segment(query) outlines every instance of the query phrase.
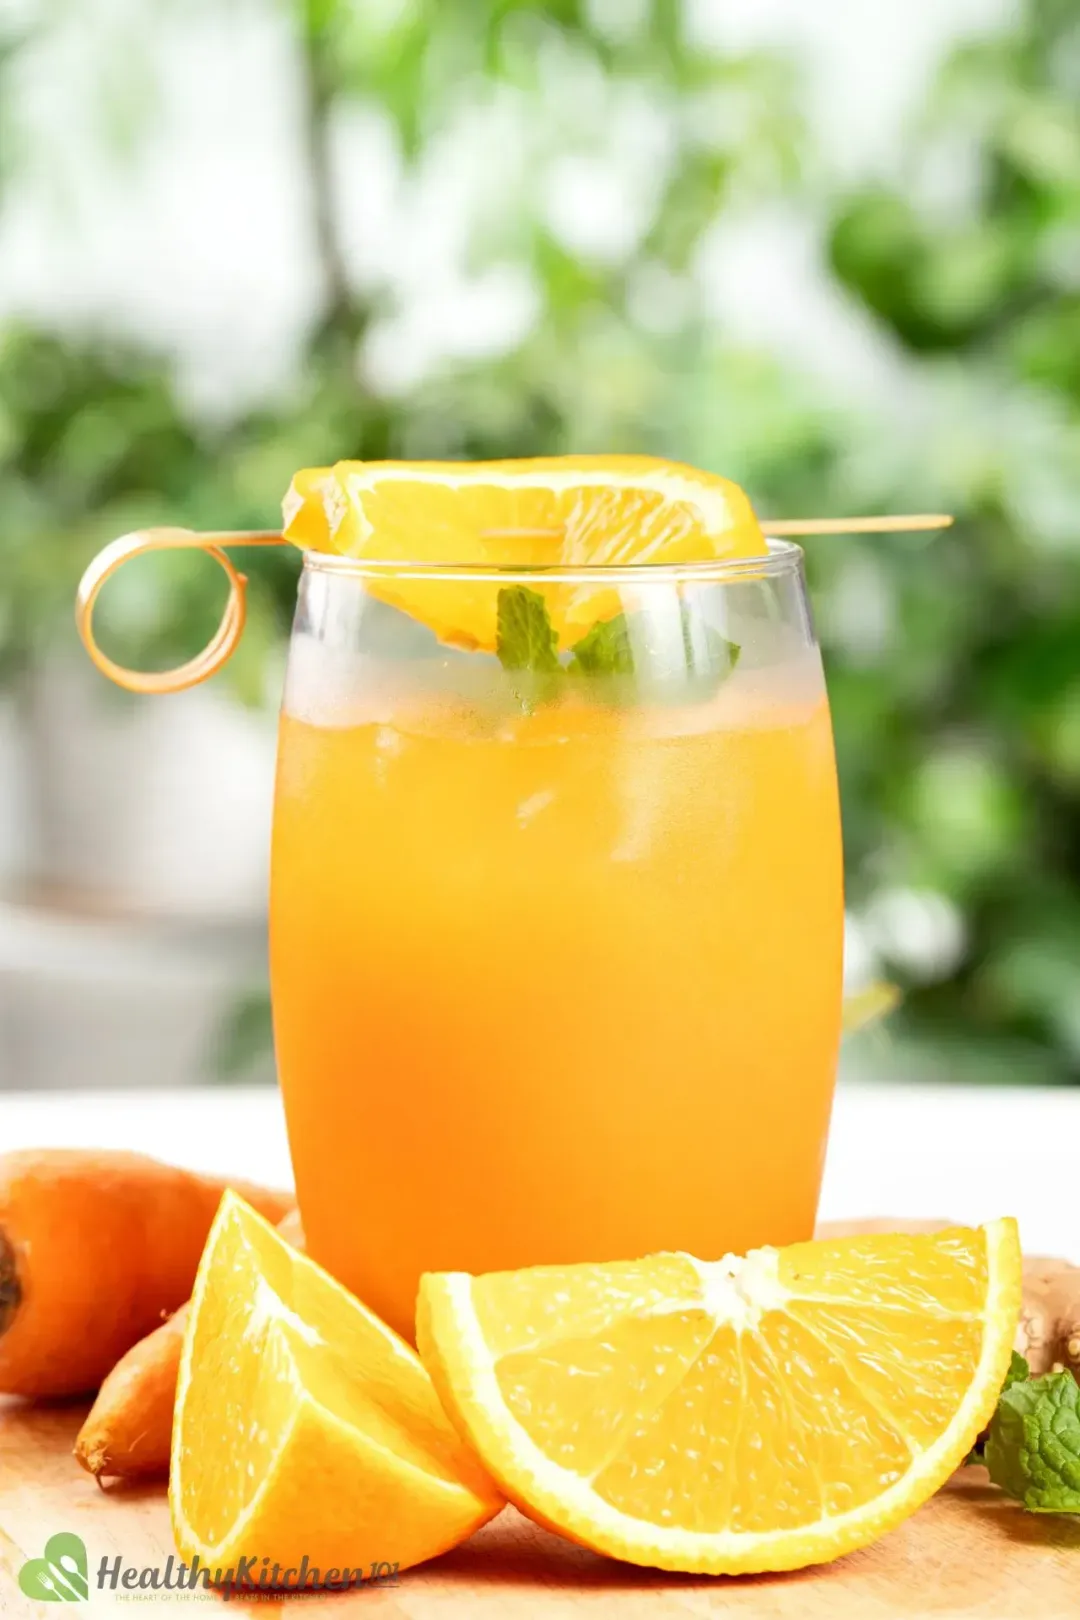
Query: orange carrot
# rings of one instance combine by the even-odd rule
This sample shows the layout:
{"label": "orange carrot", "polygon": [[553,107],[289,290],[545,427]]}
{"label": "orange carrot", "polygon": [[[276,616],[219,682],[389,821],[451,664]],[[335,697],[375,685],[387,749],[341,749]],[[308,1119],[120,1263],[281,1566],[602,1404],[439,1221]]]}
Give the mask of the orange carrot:
{"label": "orange carrot", "polygon": [[116,1476],[131,1478],[164,1477],[168,1473],[175,1391],[188,1308],[185,1302],[169,1319],[127,1351],[106,1377],[74,1444],[75,1459],[95,1477]]}
{"label": "orange carrot", "polygon": [[269,1219],[277,1221],[294,1206],[292,1195],[235,1181],[201,1176],[131,1152],[43,1149],[9,1153],[0,1157],[0,1393],[56,1398],[95,1389],[121,1356],[189,1297],[200,1254],[224,1188],[231,1185]]}
{"label": "orange carrot", "polygon": [[[186,1301],[167,1321],[133,1346],[107,1375],[75,1442],[74,1454],[79,1463],[96,1477],[151,1478],[168,1474],[174,1402],[183,1336],[188,1314]],[[293,1211],[278,1224],[278,1232],[295,1247],[303,1247],[303,1234],[297,1212]]]}

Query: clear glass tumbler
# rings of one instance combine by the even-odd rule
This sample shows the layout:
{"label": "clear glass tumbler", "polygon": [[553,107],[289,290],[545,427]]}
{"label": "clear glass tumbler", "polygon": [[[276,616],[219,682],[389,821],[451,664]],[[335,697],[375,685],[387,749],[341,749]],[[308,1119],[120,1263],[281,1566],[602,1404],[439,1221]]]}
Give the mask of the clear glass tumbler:
{"label": "clear glass tumbler", "polygon": [[[309,552],[302,575],[281,723],[272,861],[271,965],[276,1051],[309,1252],[402,1333],[411,1337],[417,1281],[425,1269],[486,1270],[684,1250],[705,1258],[810,1236],[815,1218],[840,1038],[843,904],[839,812],[830,719],[797,546],[770,542],[768,558],[664,567],[473,569],[359,563]],[[501,655],[448,646],[440,627],[497,614]],[[544,641],[544,624],[595,623],[572,660]]]}

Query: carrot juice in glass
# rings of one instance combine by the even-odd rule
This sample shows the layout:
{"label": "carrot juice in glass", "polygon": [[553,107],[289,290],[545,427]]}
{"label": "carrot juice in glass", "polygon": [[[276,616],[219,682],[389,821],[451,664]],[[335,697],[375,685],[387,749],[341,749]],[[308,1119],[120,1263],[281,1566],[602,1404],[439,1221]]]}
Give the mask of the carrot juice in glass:
{"label": "carrot juice in glass", "polygon": [[295,485],[289,523],[305,554],[281,723],[272,859],[271,969],[276,1051],[308,1251],[402,1334],[411,1335],[418,1278],[424,1270],[488,1270],[685,1250],[705,1259],[808,1237],[814,1224],[832,1097],[841,1018],[842,882],[838,800],[828,707],[797,546],[764,540],[727,485],[731,548],[697,557],[694,527],[710,520],[685,489],[614,492],[599,475],[564,484],[474,469],[459,481],[359,496],[342,476],[312,504],[313,475]]}

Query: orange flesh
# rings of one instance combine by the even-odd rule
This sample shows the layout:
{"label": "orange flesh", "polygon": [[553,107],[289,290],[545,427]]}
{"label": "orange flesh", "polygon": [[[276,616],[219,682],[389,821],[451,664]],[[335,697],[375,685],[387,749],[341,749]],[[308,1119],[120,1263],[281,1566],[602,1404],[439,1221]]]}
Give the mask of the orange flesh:
{"label": "orange flesh", "polygon": [[1016,1223],[1004,1218],[984,1228],[803,1243],[706,1264],[684,1254],[660,1254],[630,1263],[537,1268],[518,1273],[430,1275],[423,1282],[418,1320],[421,1352],[447,1410],[511,1499],[545,1523],[602,1551],[663,1567],[728,1571],[789,1568],[827,1560],[875,1538],[925,1500],[965,1455],[997,1399],[1019,1311],[1021,1266]]}
{"label": "orange flesh", "polygon": [[260,1580],[259,1559],[297,1570],[304,1559],[317,1568],[355,1568],[383,1558],[406,1567],[456,1544],[503,1505],[497,1492],[452,1429],[426,1373],[413,1353],[304,1256],[295,1253],[241,1201],[227,1196],[214,1225],[197,1279],[178,1374],[170,1491],[177,1545],[188,1562],[196,1555],[214,1570],[254,1559],[253,1581]]}
{"label": "orange flesh", "polygon": [[[628,1315],[624,1296],[601,1331],[563,1332],[551,1342],[506,1354],[495,1365],[506,1406],[547,1457],[591,1480],[597,1495],[627,1514],[696,1531],[752,1532],[807,1524],[869,1502],[900,1477],[910,1464],[913,1446],[928,1446],[946,1426],[980,1359],[984,1325],[979,1313],[986,1291],[986,1260],[965,1235],[950,1245],[948,1235],[935,1248],[905,1239],[872,1240],[880,1255],[872,1276],[827,1268],[832,1246],[814,1245],[782,1256],[781,1276],[815,1296],[764,1314],[757,1334],[741,1334],[702,1309]],[[487,1277],[473,1284],[479,1313],[506,1308],[506,1278]],[[926,1276],[933,1315],[919,1296],[919,1258],[930,1261]],[[572,1280],[565,1275],[558,1284],[564,1296]]]}

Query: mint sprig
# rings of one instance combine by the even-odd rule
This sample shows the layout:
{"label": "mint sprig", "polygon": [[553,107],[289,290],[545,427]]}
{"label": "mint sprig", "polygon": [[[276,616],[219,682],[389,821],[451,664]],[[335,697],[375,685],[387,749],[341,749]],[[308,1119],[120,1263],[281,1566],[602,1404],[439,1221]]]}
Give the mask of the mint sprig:
{"label": "mint sprig", "polygon": [[497,655],[506,671],[537,677],[541,684],[533,691],[552,696],[561,680],[581,678],[633,679],[640,696],[668,694],[708,696],[735,667],[741,650],[692,610],[685,601],[680,602],[678,635],[659,637],[657,620],[645,613],[621,614],[595,624],[570,650],[564,662],[560,660],[557,639],[543,595],[526,587],[514,586],[500,589],[497,607]]}
{"label": "mint sprig", "polygon": [[497,627],[496,652],[503,667],[511,676],[511,684],[518,702],[526,714],[532,713],[539,704],[552,697],[563,672],[559,660],[557,639],[544,599],[540,593],[523,586],[500,588],[497,601]]}
{"label": "mint sprig", "polygon": [[1064,1370],[1031,1378],[1026,1360],[1015,1351],[984,1442],[975,1447],[967,1461],[985,1465],[992,1481],[1029,1511],[1040,1513],[1080,1514],[1080,1387],[1070,1371]]}
{"label": "mint sprig", "polygon": [[[1013,1350],[999,1397],[1016,1383],[1030,1380],[1030,1369],[1025,1357]],[[984,1448],[989,1429],[981,1434],[965,1460],[965,1465],[985,1465]]]}
{"label": "mint sprig", "polygon": [[496,652],[503,667],[508,670],[525,670],[541,674],[553,673],[559,669],[557,638],[544,599],[540,593],[523,586],[500,588],[497,601],[497,629]]}
{"label": "mint sprig", "polygon": [[1035,1378],[1016,1380],[1003,1390],[984,1446],[984,1461],[992,1480],[1031,1512],[1080,1514],[1080,1389],[1071,1371],[1064,1370]]}
{"label": "mint sprig", "polygon": [[628,616],[621,613],[612,619],[596,623],[571,650],[569,665],[571,672],[592,675],[633,675],[635,668],[635,660]]}
{"label": "mint sprig", "polygon": [[1002,1394],[1018,1382],[1027,1382],[1032,1380],[1029,1366],[1025,1357],[1014,1349],[1011,1354],[1009,1367],[1007,1370],[1002,1388]]}

